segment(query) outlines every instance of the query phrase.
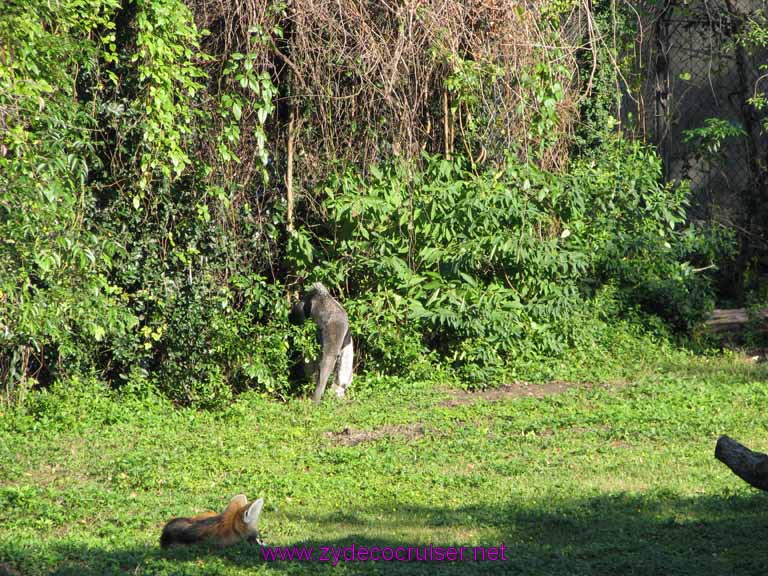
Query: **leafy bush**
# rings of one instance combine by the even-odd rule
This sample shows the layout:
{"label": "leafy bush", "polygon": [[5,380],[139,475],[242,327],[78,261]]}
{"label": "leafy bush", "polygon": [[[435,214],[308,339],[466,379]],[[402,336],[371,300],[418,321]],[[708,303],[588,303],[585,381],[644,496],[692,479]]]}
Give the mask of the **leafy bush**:
{"label": "leafy bush", "polygon": [[142,318],[142,327],[134,335],[115,344],[113,361],[119,369],[115,375],[128,382],[137,379],[146,379],[167,397],[181,404],[208,407],[221,407],[231,399],[233,393],[247,389],[255,389],[279,396],[286,396],[293,386],[289,378],[289,340],[300,340],[294,334],[301,329],[287,325],[287,304],[279,286],[270,284],[259,276],[236,276],[231,279],[230,286],[213,287],[202,283],[184,286],[178,293],[151,307]]}
{"label": "leafy bush", "polygon": [[349,316],[356,355],[358,359],[358,371],[381,375],[396,375],[425,380],[430,378],[434,370],[431,359],[418,331],[412,324],[406,300],[395,292],[382,287],[350,300],[346,305]]}
{"label": "leafy bush", "polygon": [[[545,357],[588,342],[591,334],[578,327],[588,324],[582,313],[603,285],[614,286],[616,312],[640,309],[661,316],[677,329],[686,329],[702,317],[712,300],[707,279],[694,273],[689,260],[712,242],[696,227],[684,227],[687,188],[661,184],[660,161],[650,149],[614,138],[605,143],[600,155],[574,162],[567,174],[554,174],[510,156],[504,169],[475,173],[462,161],[427,156],[424,171],[403,164],[371,169],[367,180],[349,171],[331,180],[325,188],[329,232],[320,234],[318,253],[329,254],[320,274],[345,277],[351,294],[367,294],[361,309],[387,310],[386,302],[396,302],[403,315],[395,331],[390,323],[377,321],[381,331],[404,343],[419,341],[448,361],[463,379],[480,386],[502,379],[513,359]],[[405,359],[387,361],[387,370],[400,370],[413,362]],[[407,354],[416,346],[379,346]],[[594,322],[611,317],[595,311]],[[360,301],[349,306],[360,309]]]}
{"label": "leafy bush", "polygon": [[98,54],[109,40],[114,26],[110,18],[119,3],[110,1],[64,1],[53,7],[47,2],[8,2],[4,4],[0,27],[0,45],[4,46],[0,62],[0,200],[0,381],[6,400],[15,401],[20,392],[38,379],[92,365],[97,344],[110,335],[120,335],[137,322],[120,300],[121,290],[110,283],[108,274],[113,259],[122,249],[112,238],[94,233],[83,220],[94,199],[88,184],[91,172],[99,161],[93,136],[94,118],[88,113],[94,93],[82,93],[73,78],[98,74]]}
{"label": "leafy bush", "polygon": [[574,165],[568,177],[568,188],[582,196],[574,216],[583,221],[573,226],[584,250],[592,253],[588,286],[600,286],[612,281],[619,289],[618,298],[623,302],[625,311],[638,306],[646,313],[658,315],[679,332],[685,332],[703,319],[714,303],[709,277],[695,272],[694,263],[699,262],[709,264],[728,252],[731,245],[729,237],[705,226],[685,222],[689,191],[686,185],[663,184],[661,161],[651,150],[637,143],[630,144],[614,138]]}

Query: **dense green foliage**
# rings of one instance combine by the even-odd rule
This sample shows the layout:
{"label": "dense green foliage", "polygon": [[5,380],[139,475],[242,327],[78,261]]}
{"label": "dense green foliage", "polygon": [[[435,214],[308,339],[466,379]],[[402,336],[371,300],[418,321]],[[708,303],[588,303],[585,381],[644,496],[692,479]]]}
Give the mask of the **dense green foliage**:
{"label": "dense green foliage", "polygon": [[[297,330],[286,323],[287,302],[310,280],[324,280],[348,306],[357,343],[359,372],[383,380],[404,376],[456,380],[471,388],[492,385],[562,352],[608,345],[610,324],[623,332],[686,333],[713,303],[708,278],[694,269],[710,267],[727,241],[685,222],[687,187],[663,185],[660,163],[653,150],[614,131],[611,86],[618,72],[606,47],[593,46],[597,70],[589,57],[578,63],[561,48],[521,54],[514,82],[508,78],[511,62],[497,54],[478,60],[446,50],[447,43],[430,48],[430,65],[445,75],[424,108],[443,128],[419,158],[377,152],[378,163],[330,159],[302,182],[315,183],[312,191],[302,190],[289,223],[281,129],[297,112],[316,119],[315,99],[298,100],[295,109],[284,111],[295,85],[273,66],[299,34],[282,2],[264,8],[264,25],[251,25],[241,50],[208,42],[195,23],[195,5],[178,0],[144,0],[122,4],[112,0],[64,0],[58,3],[9,1],[0,22],[0,206],[0,380],[6,401],[19,401],[30,386],[80,374],[144,393],[154,388],[180,405],[223,406],[238,392],[251,388],[283,398],[302,390],[290,373],[316,346],[309,327]],[[553,2],[508,18],[528,18],[541,38],[555,38],[575,3]],[[503,109],[504,124],[492,124],[492,111],[504,104],[492,95],[513,82],[520,95],[515,109]],[[578,100],[584,119],[569,157],[568,124]],[[567,77],[590,77],[592,92],[580,95]],[[381,137],[398,131],[382,125]],[[366,128],[366,143],[378,128]]]}
{"label": "dense green foliage", "polygon": [[4,129],[0,143],[0,339],[0,379],[9,398],[23,394],[27,376],[50,364],[77,363],[109,335],[123,333],[136,325],[135,317],[119,302],[120,289],[110,283],[108,273],[111,262],[123,249],[109,235],[96,233],[85,219],[94,201],[89,177],[99,165],[98,143],[93,137],[98,121],[93,112],[95,94],[80,94],[86,81],[93,90],[103,82],[95,62],[100,58],[113,61],[111,12],[117,8],[118,2],[64,2],[53,7],[47,2],[6,2],[0,22],[0,105]]}
{"label": "dense green foliage", "polygon": [[[765,298],[765,271],[768,266],[768,250],[765,242],[754,242],[754,237],[765,238],[768,233],[768,205],[765,201],[765,188],[768,181],[768,171],[765,160],[765,146],[761,147],[768,124],[768,94],[764,82],[768,66],[764,58],[758,60],[758,75],[747,102],[749,106],[745,108],[750,122],[751,134],[744,134],[756,144],[757,153],[763,152],[762,156],[757,158],[755,164],[758,171],[753,177],[756,185],[750,190],[744,192],[744,201],[748,214],[746,224],[750,237],[745,238],[743,244],[744,273],[746,287],[753,293],[748,295],[747,302],[762,298],[763,305],[768,304],[768,298]],[[753,56],[763,54],[768,47],[768,12],[764,9],[750,14],[738,14],[735,39],[737,57],[746,59],[746,54]]]}
{"label": "dense green foliage", "polygon": [[[116,383],[147,379],[179,402],[218,405],[246,381],[272,392],[287,382],[286,332],[268,324],[273,318],[284,324],[281,292],[258,275],[269,263],[252,257],[266,241],[258,239],[270,226],[260,221],[256,230],[247,206],[233,205],[230,191],[204,176],[211,169],[191,152],[218,127],[208,110],[221,108],[222,125],[216,154],[231,159],[227,145],[237,144],[240,95],[226,89],[215,95],[205,91],[197,31],[188,8],[179,0],[139,2],[122,7],[116,2],[11,3],[1,19],[0,102],[9,131],[3,133],[0,178],[3,242],[0,252],[0,327],[0,378],[11,401],[37,380],[95,370]],[[237,65],[242,55],[221,74],[239,86],[243,94],[257,93],[253,108],[267,115],[272,107],[271,81]],[[243,237],[250,242],[239,256]]]}
{"label": "dense green foliage", "polygon": [[387,309],[375,300],[389,301],[394,292],[400,299],[388,322],[377,322],[377,332],[388,324],[395,330],[417,333],[422,341],[461,370],[461,381],[481,386],[505,376],[503,368],[514,365],[514,360],[543,357],[587,345],[596,333],[595,324],[636,310],[660,316],[676,329],[685,330],[701,320],[712,300],[706,279],[693,273],[690,262],[712,243],[693,227],[683,227],[686,189],[661,184],[660,163],[651,150],[614,138],[593,158],[573,162],[568,174],[554,174],[510,157],[503,170],[474,173],[461,163],[428,157],[423,171],[399,167],[373,171],[368,181],[347,172],[326,185],[326,226],[317,235],[325,256],[322,262],[306,259],[306,267],[319,266],[318,274],[333,283],[344,281],[350,294],[371,294],[366,300],[374,310]]}

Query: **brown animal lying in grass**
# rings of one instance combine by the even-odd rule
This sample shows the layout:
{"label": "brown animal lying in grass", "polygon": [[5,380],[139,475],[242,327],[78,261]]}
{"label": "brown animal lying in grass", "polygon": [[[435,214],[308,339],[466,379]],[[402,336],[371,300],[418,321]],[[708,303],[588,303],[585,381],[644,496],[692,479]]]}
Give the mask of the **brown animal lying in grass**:
{"label": "brown animal lying in grass", "polygon": [[160,541],[161,547],[166,548],[173,545],[180,544],[185,545],[205,542],[224,547],[232,545],[244,539],[259,543],[257,526],[263,505],[263,498],[249,504],[245,495],[241,494],[233,497],[225,510],[220,515],[213,512],[206,512],[190,518],[175,518],[169,521],[163,529]]}

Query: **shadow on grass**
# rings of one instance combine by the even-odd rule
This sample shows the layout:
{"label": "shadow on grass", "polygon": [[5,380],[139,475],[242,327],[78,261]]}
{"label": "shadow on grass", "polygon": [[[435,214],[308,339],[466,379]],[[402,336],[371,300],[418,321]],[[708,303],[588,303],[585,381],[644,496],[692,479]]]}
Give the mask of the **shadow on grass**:
{"label": "shadow on grass", "polygon": [[[236,571],[251,574],[282,574],[291,575],[329,573],[356,575],[389,574],[408,576],[433,574],[440,575],[520,574],[539,575],[709,574],[763,575],[768,564],[768,549],[765,545],[768,495],[756,492],[724,497],[681,498],[664,492],[642,497],[616,494],[575,501],[548,501],[535,508],[524,502],[511,502],[499,508],[469,506],[456,509],[399,506],[393,514],[391,506],[314,518],[303,516],[303,521],[316,525],[313,538],[279,543],[285,546],[312,547],[317,560],[321,547],[359,547],[468,546],[466,542],[428,540],[436,532],[458,534],[476,531],[498,534],[497,540],[476,542],[484,546],[506,545],[506,561],[420,562],[341,562],[335,567],[319,561],[265,561],[259,546],[243,544],[224,550],[205,547],[162,550],[155,546],[100,548],[61,542],[37,550],[20,543],[0,546],[0,568],[5,561],[24,574],[98,575],[115,574],[227,574]],[[322,538],[323,533],[347,533],[342,538]],[[370,535],[372,531],[387,535],[380,538]],[[404,533],[416,534],[416,543]]]}

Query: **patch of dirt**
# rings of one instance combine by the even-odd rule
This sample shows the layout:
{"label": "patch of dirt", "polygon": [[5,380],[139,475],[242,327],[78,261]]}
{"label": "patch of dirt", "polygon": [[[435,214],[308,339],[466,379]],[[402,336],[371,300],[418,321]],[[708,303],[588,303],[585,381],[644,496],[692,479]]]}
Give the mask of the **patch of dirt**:
{"label": "patch of dirt", "polygon": [[372,430],[356,430],[345,427],[341,432],[325,432],[325,437],[331,439],[334,444],[342,446],[354,446],[363,442],[374,441],[387,438],[385,439],[403,438],[407,440],[415,440],[423,437],[426,429],[420,424],[414,423],[403,425],[388,425]]}
{"label": "patch of dirt", "polygon": [[78,438],[61,447],[61,452],[66,456],[63,462],[46,462],[36,466],[28,460],[24,460],[25,455],[17,454],[17,460],[30,469],[24,473],[25,483],[47,487],[63,483],[67,485],[78,484],[85,484],[89,479],[87,473],[76,465],[78,454],[86,449],[86,439]]}
{"label": "patch of dirt", "polygon": [[450,389],[443,389],[452,396],[437,405],[444,407],[451,407],[468,404],[481,400],[492,402],[510,399],[533,397],[544,397],[559,394],[573,388],[586,389],[601,388],[612,389],[624,387],[629,382],[619,381],[608,384],[598,384],[587,382],[552,381],[540,384],[534,384],[526,382],[516,382],[492,389],[471,392],[462,390]]}

